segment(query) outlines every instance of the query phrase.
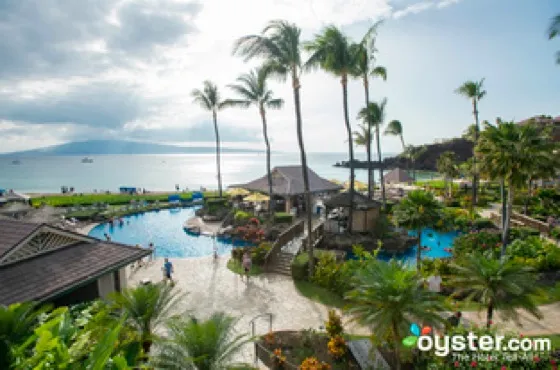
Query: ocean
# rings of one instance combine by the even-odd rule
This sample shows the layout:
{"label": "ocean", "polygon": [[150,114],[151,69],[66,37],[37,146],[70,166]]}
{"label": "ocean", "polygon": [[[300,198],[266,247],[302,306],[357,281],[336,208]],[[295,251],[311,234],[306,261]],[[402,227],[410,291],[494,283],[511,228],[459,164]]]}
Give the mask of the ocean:
{"label": "ocean", "polygon": [[[167,154],[165,155],[103,155],[91,156],[93,163],[81,163],[83,157],[71,156],[49,156],[20,159],[21,164],[12,164],[13,158],[0,157],[0,189],[12,189],[20,192],[35,193],[60,192],[62,186],[74,187],[77,192],[109,191],[116,192],[120,186],[140,187],[150,191],[173,191],[177,183],[181,188],[198,189],[202,187],[209,189],[217,189],[215,156],[211,154]],[[222,154],[222,179],[224,186],[248,182],[266,174],[266,157],[264,153],[237,154]],[[320,176],[327,179],[348,180],[350,170],[332,166],[337,162],[347,159],[347,153],[308,153],[308,166]],[[299,153],[272,153],[272,166],[293,165],[300,165]],[[363,170],[356,170],[356,180],[367,181],[367,172]],[[362,155],[357,159],[365,159]]]}

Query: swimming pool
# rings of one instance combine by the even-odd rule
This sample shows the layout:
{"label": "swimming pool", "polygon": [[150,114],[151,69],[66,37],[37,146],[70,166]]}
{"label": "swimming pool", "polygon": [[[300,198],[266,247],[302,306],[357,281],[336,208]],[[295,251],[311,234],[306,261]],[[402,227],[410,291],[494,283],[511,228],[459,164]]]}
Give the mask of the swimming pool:
{"label": "swimming pool", "polygon": [[[421,237],[422,246],[430,248],[421,252],[422,257],[423,259],[448,258],[452,256],[452,254],[446,251],[447,248],[453,249],[453,241],[458,235],[458,231],[444,232],[439,232],[429,228],[427,228],[422,231],[422,239]],[[418,246],[416,245],[402,255],[398,255],[397,259],[406,261],[407,263],[416,265],[416,255]],[[387,261],[391,260],[391,255],[380,253],[377,258]],[[409,231],[409,236],[415,236],[418,234],[414,231]]]}
{"label": "swimming pool", "polygon": [[198,236],[186,233],[183,228],[184,222],[195,215],[195,210],[199,207],[191,207],[187,208],[179,208],[154,211],[123,217],[124,222],[123,226],[116,225],[112,226],[106,223],[98,225],[89,232],[89,236],[95,237],[104,240],[104,233],[110,234],[112,241],[130,245],[140,245],[147,248],[151,241],[155,246],[155,253],[157,257],[199,257],[212,255],[214,243],[216,243],[218,254],[223,255],[228,253],[235,247],[249,245],[241,241],[231,242],[220,240],[214,241],[211,237],[202,235]]}

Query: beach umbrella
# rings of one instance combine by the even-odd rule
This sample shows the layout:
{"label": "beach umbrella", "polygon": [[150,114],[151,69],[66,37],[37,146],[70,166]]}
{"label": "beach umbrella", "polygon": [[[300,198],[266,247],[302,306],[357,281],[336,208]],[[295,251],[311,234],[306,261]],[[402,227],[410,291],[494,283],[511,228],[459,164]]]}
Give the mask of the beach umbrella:
{"label": "beach umbrella", "polygon": [[[354,183],[354,189],[358,191],[367,191],[368,187],[368,185],[367,184],[357,180],[355,180]],[[347,189],[349,189],[350,185],[350,183],[351,182],[347,181],[344,184],[344,188]]]}
{"label": "beach umbrella", "polygon": [[259,193],[252,193],[252,194],[244,198],[244,201],[251,202],[260,202],[269,201],[270,197],[267,195]]}
{"label": "beach umbrella", "polygon": [[227,194],[231,196],[244,196],[249,194],[251,193],[247,190],[242,188],[231,188],[227,190]]}

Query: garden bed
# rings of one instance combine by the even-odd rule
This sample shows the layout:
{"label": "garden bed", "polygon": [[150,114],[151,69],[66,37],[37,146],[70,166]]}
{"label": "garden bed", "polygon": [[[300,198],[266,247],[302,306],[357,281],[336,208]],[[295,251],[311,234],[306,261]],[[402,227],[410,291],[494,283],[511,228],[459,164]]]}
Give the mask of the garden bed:
{"label": "garden bed", "polygon": [[263,337],[257,342],[258,349],[257,353],[260,360],[271,369],[275,368],[273,361],[272,355],[274,351],[280,349],[282,354],[285,358],[286,363],[284,368],[289,369],[297,369],[304,360],[309,357],[315,357],[320,361],[331,365],[332,369],[359,369],[359,365],[348,350],[346,354],[341,360],[335,360],[328,352],[328,345],[329,339],[326,333],[319,333],[312,330],[306,330],[302,331],[282,331],[274,332]]}

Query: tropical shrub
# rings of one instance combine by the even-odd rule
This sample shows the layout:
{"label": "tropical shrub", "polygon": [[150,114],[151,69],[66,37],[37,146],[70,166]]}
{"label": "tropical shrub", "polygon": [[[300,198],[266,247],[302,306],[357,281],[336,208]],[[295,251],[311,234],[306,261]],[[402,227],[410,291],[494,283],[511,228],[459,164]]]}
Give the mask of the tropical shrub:
{"label": "tropical shrub", "polygon": [[476,230],[491,229],[495,228],[495,226],[493,222],[489,219],[485,218],[480,218],[475,220],[474,220],[472,224],[473,226]]}
{"label": "tropical shrub", "polygon": [[450,267],[450,259],[435,258],[437,259],[426,259],[422,261],[422,266],[421,270],[422,276],[426,277],[433,276],[444,276],[449,275],[453,272]]}
{"label": "tropical shrub", "polygon": [[339,278],[338,274],[339,270],[339,265],[336,261],[334,254],[330,253],[324,253],[319,257],[319,261],[316,265],[314,274],[311,281],[318,285],[331,290],[335,290],[337,282]]}
{"label": "tropical shrub", "polygon": [[280,348],[276,348],[273,352],[271,356],[271,358],[273,365],[273,369],[283,369],[286,361],[286,356],[282,353],[282,349]]}
{"label": "tropical shrub", "polygon": [[510,229],[510,235],[509,233],[510,240],[519,239],[525,239],[531,236],[540,236],[540,231],[534,228],[526,226],[521,226],[523,227],[514,227]]}
{"label": "tropical shrub", "polygon": [[507,248],[507,254],[511,256],[515,261],[532,267],[539,271],[560,269],[560,249],[552,243],[535,236],[531,236],[523,240],[519,239],[513,241]]}
{"label": "tropical shrub", "polygon": [[253,225],[239,226],[235,228],[232,234],[237,238],[253,243],[258,243],[264,240],[265,233],[263,229],[258,227]]}
{"label": "tropical shrub", "polygon": [[292,223],[293,221],[293,215],[288,213],[282,212],[276,212],[274,216],[274,222],[277,223]]}
{"label": "tropical shrub", "polygon": [[551,237],[557,240],[560,240],[560,227],[557,226],[553,228],[550,233]]}
{"label": "tropical shrub", "polygon": [[251,214],[248,213],[240,210],[241,211],[237,211],[234,216],[234,219],[237,224],[244,224],[251,218]]}
{"label": "tropical shrub", "polygon": [[454,257],[460,257],[470,253],[483,253],[487,254],[493,258],[499,256],[501,245],[501,236],[499,232],[483,231],[477,231],[464,234],[456,238],[453,242],[454,247],[453,250]]}
{"label": "tropical shrub", "polygon": [[337,313],[335,310],[329,310],[328,315],[328,320],[326,323],[326,330],[330,338],[331,338],[342,335],[343,333],[343,329],[341,317]]}
{"label": "tropical shrub", "polygon": [[295,280],[306,281],[308,280],[309,262],[308,253],[303,253],[298,255],[294,259],[292,263],[291,269],[292,273],[292,278]]}
{"label": "tropical shrub", "polygon": [[331,338],[328,343],[328,352],[333,358],[337,360],[340,359],[346,354],[347,350],[346,342],[342,336],[338,335]]}
{"label": "tropical shrub", "polygon": [[299,369],[300,370],[330,370],[331,366],[328,364],[324,362],[319,361],[317,358],[313,357],[308,357],[300,364]]}
{"label": "tropical shrub", "polygon": [[264,264],[265,260],[266,254],[271,250],[272,246],[270,243],[266,242],[262,242],[256,247],[250,248],[252,260],[254,264],[260,265]]}

